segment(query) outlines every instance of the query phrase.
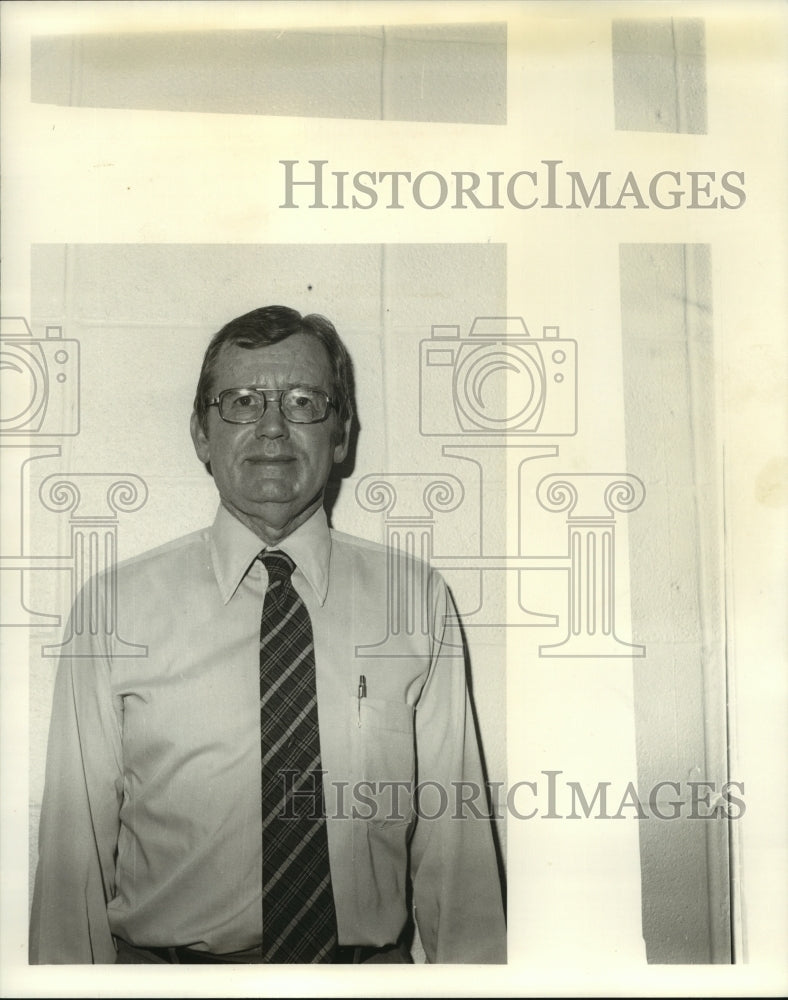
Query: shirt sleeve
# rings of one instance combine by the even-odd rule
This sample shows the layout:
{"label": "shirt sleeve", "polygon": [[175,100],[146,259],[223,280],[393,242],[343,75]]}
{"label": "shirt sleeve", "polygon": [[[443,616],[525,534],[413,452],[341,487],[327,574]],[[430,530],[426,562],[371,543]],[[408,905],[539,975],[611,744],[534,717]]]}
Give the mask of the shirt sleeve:
{"label": "shirt sleeve", "polygon": [[120,726],[111,691],[109,658],[100,637],[73,637],[70,649],[80,655],[62,657],[57,672],[47,754],[45,786],[39,831],[39,857],[34,888],[29,945],[31,964],[65,964],[114,963],[116,953],[107,917],[107,904],[114,894],[115,860],[123,786]]}
{"label": "shirt sleeve", "polygon": [[433,577],[434,649],[431,670],[416,706],[416,736],[418,803],[418,818],[411,846],[414,912],[428,963],[506,963],[506,933],[501,884],[481,758],[465,673],[462,637],[453,601],[440,576]]}

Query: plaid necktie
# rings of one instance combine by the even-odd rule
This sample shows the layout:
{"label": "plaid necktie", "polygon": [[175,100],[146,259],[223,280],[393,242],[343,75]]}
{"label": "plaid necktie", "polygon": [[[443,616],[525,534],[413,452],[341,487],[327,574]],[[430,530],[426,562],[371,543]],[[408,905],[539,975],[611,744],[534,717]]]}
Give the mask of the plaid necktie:
{"label": "plaid necktie", "polygon": [[291,584],[294,562],[281,550],[260,554],[269,576],[261,621],[260,650],[263,849],[263,961],[267,963],[310,963],[331,962],[337,941],[336,921],[329,865],[318,724],[313,637],[309,612]]}

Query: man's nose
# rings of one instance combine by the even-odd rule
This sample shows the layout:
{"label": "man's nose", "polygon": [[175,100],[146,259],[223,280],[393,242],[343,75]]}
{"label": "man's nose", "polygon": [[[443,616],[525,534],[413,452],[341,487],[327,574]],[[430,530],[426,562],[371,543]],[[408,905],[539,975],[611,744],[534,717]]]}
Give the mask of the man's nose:
{"label": "man's nose", "polygon": [[286,432],[287,428],[287,424],[281,412],[280,403],[279,399],[269,400],[267,402],[265,411],[255,424],[255,435],[258,437],[269,437],[273,438],[283,436]]}

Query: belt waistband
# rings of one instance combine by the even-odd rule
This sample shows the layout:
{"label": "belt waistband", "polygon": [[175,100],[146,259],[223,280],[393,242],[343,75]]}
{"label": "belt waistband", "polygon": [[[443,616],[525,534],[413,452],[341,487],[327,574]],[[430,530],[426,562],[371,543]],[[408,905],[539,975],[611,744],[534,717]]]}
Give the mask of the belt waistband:
{"label": "belt waistband", "polygon": [[334,952],[334,956],[332,960],[334,964],[358,964],[366,962],[372,958],[398,949],[398,945],[389,945],[381,947],[367,946],[337,945]]}
{"label": "belt waistband", "polygon": [[168,947],[131,945],[127,942],[122,942],[133,952],[139,952],[170,964],[223,964],[262,963],[262,948],[249,949],[245,951],[222,954],[216,954],[191,948],[186,946],[172,946]]}
{"label": "belt waistband", "polygon": [[[218,954],[202,951],[185,946],[162,947],[158,946],[136,946],[125,942],[131,949],[147,953],[168,964],[224,964],[263,963],[262,947],[241,952]],[[337,945],[331,963],[336,964],[358,964],[366,962],[375,956],[384,954],[397,949],[398,945],[389,945],[381,947],[369,946]]]}

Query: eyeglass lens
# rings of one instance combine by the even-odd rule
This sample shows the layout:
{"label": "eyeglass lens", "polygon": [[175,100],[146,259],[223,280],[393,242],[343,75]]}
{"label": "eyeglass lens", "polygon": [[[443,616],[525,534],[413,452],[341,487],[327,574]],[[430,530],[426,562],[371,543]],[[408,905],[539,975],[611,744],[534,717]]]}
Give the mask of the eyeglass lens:
{"label": "eyeglass lens", "polygon": [[[286,420],[295,423],[310,423],[320,421],[325,418],[328,407],[328,398],[322,391],[305,388],[293,388],[280,392],[279,403],[280,409]],[[248,423],[255,422],[264,414],[267,404],[267,398],[262,392],[248,389],[231,389],[221,393],[219,407],[221,417],[226,421],[238,423]]]}

